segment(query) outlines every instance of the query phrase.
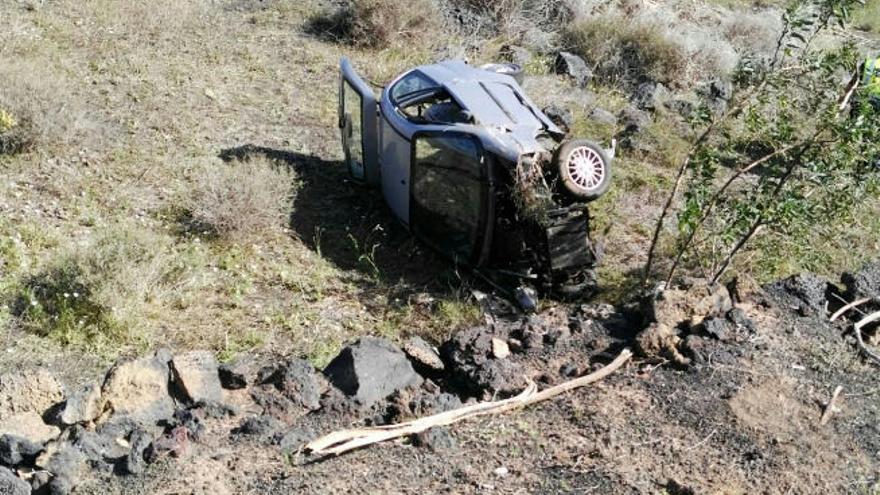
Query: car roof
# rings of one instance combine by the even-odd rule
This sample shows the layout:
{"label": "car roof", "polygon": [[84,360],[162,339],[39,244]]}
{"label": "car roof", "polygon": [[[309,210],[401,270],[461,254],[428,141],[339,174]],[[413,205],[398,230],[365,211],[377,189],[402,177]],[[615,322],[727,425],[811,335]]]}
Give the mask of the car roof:
{"label": "car roof", "polygon": [[443,87],[484,126],[502,128],[528,139],[534,138],[535,134],[543,128],[547,128],[551,133],[562,133],[525,95],[522,89],[513,77],[473,67],[461,60],[448,60],[436,64],[421,66],[416,69]]}

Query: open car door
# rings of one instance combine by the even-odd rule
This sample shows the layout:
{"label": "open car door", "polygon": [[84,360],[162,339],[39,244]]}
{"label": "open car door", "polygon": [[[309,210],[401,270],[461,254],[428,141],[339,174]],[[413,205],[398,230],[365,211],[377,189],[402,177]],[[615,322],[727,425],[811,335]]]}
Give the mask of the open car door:
{"label": "open car door", "polygon": [[380,179],[378,164],[378,140],[377,117],[378,111],[376,97],[372,90],[358,75],[347,58],[343,57],[340,63],[339,114],[339,123],[346,164],[353,179],[371,184],[378,184]]}

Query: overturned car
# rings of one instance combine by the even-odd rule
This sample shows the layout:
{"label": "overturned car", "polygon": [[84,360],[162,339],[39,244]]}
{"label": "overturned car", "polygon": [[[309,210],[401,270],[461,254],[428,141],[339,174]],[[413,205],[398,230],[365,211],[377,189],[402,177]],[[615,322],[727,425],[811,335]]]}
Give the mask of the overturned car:
{"label": "overturned car", "polygon": [[567,298],[588,295],[597,287],[594,269],[602,253],[590,238],[590,218],[587,203],[600,197],[610,186],[612,152],[588,140],[566,140],[565,132],[529,100],[518,83],[516,66],[492,64],[478,68],[458,60],[417,67],[397,77],[384,88],[379,99],[344,57],[341,62],[339,121],[346,164],[353,179],[380,187],[391,211],[418,238],[458,264],[470,266],[493,283],[502,287],[526,286]]}

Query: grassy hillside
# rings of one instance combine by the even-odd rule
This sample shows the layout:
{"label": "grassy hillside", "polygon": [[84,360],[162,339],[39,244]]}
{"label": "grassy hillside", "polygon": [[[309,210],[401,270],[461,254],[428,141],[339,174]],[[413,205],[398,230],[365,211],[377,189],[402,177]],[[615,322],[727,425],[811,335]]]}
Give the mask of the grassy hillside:
{"label": "grassy hillside", "polygon": [[[226,359],[246,351],[301,355],[323,365],[345,339],[368,332],[396,338],[417,333],[437,339],[482,317],[470,289],[486,287],[437,258],[407,235],[391,217],[378,194],[346,182],[335,123],[338,59],[347,54],[371,82],[381,84],[411,65],[445,57],[466,56],[475,62],[495,60],[502,45],[540,35],[511,13],[495,9],[495,26],[476,35],[448,28],[440,17],[395,15],[395,2],[363,2],[354,25],[340,26],[323,2],[189,1],[160,0],[146,4],[115,0],[4,3],[0,7],[4,28],[0,33],[0,105],[3,133],[20,152],[0,154],[0,335],[9,360],[38,360],[49,351],[106,358],[158,346],[211,348]],[[624,152],[618,160],[613,190],[593,207],[599,230],[605,230],[609,256],[601,274],[608,291],[599,297],[614,300],[625,296],[644,260],[651,228],[675,167],[686,151],[689,133],[670,112],[659,112],[645,135],[646,151]],[[579,20],[573,45],[602,37],[609,74],[619,67],[609,62],[638,44],[651,64],[646,69],[675,78],[671,85],[689,91],[708,75],[730,66],[730,54],[762,43],[755,33],[768,32],[760,13],[730,17],[711,10],[709,25],[683,34],[670,31],[677,17],[651,22],[644,11],[632,27]],[[762,245],[739,261],[759,281],[803,269],[838,272],[876,254],[880,228],[876,201],[857,213],[854,228],[828,228],[808,243]],[[576,132],[607,141],[623,124],[599,124],[588,117],[596,108],[617,112],[628,105],[628,81],[598,78],[586,93],[551,73],[552,56],[534,52],[525,88],[540,105],[556,103],[572,110]],[[877,2],[873,1],[855,18],[876,31]],[[724,33],[725,45],[711,52],[713,29]],[[668,60],[676,60],[685,76],[669,73]]]}

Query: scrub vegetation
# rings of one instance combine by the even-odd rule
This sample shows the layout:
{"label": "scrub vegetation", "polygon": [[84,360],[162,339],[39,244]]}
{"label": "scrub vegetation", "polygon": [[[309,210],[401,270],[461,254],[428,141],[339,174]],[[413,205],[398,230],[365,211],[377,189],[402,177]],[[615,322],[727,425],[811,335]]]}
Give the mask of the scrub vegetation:
{"label": "scrub vegetation", "polygon": [[[633,106],[633,91],[646,81],[664,84],[669,93],[652,109],[639,142],[619,148],[612,190],[591,207],[598,234],[607,244],[600,299],[619,301],[638,284],[657,216],[695,133],[692,110],[699,110],[712,81],[731,79],[747,62],[771,55],[782,26],[782,11],[776,2],[662,2],[650,9],[642,2],[486,2],[470,0],[369,0],[341,2],[163,1],[146,6],[120,0],[5,3],[0,8],[0,163],[0,322],[7,351],[3,363],[41,359],[32,349],[41,345],[108,360],[117,355],[159,346],[211,348],[226,360],[245,352],[290,353],[324,364],[339,344],[357,335],[376,334],[398,339],[418,333],[436,341],[483,318],[472,290],[490,291],[478,280],[436,258],[393,221],[378,195],[346,181],[336,127],[337,63],[346,54],[371,83],[380,85],[412,65],[449,57],[467,57],[473,64],[498,60],[510,44],[524,48],[527,91],[540,106],[552,104],[571,110],[574,132],[609,144],[630,125],[620,114]],[[806,269],[833,274],[858,265],[878,247],[880,202],[866,194],[836,221],[791,223],[784,235],[758,236],[733,262],[732,271],[757,282]],[[595,76],[583,90],[553,72],[555,53],[563,49],[583,56]],[[877,2],[871,1],[851,14],[861,32],[857,49],[876,48]],[[657,256],[668,261],[675,252],[676,217],[665,228]],[[699,256],[691,256],[682,272],[699,271]],[[785,117],[810,125],[803,111]],[[836,31],[821,42],[849,39]],[[729,133],[744,132],[748,125],[731,127]],[[614,118],[596,119],[601,110]]]}

